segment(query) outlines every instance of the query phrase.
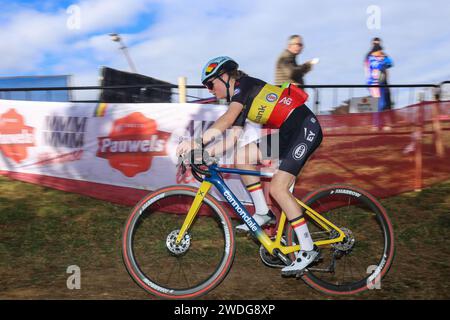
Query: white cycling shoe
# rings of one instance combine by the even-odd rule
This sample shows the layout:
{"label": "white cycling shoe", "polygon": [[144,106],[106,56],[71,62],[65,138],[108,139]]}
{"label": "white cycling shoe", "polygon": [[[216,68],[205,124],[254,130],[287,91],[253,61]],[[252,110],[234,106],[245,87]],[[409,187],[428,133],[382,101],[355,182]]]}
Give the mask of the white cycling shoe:
{"label": "white cycling shoe", "polygon": [[[267,214],[262,215],[258,214],[253,214],[253,218],[261,227],[266,225],[275,224],[276,222],[276,218],[274,214],[273,214],[270,209]],[[243,224],[236,226],[236,230],[240,232],[246,232],[250,231],[246,224]]]}
{"label": "white cycling shoe", "polygon": [[297,253],[296,254],[296,258],[294,262],[290,265],[285,267],[281,270],[282,275],[285,276],[301,275],[305,268],[315,261],[316,261],[319,255],[319,251],[312,249],[314,250],[309,251],[305,251],[301,250]]}

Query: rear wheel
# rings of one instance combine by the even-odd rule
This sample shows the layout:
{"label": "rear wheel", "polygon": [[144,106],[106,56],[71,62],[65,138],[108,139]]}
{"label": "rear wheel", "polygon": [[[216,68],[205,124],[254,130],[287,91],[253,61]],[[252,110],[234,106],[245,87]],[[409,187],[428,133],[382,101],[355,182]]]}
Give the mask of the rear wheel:
{"label": "rear wheel", "polygon": [[[394,256],[394,239],[392,225],[385,210],[377,200],[367,192],[354,187],[343,185],[333,185],[317,190],[306,197],[303,202],[316,211],[342,230],[346,236],[342,242],[326,246],[320,248],[321,258],[304,273],[302,279],[313,288],[328,294],[344,295],[357,293],[370,289],[379,288],[381,279],[386,274],[390,267]],[[328,232],[316,224],[314,220],[305,215],[311,235],[314,241],[333,239],[339,236],[335,231]],[[290,245],[297,243],[295,232],[288,226],[288,241]]]}
{"label": "rear wheel", "polygon": [[127,269],[131,277],[146,291],[162,298],[177,299],[193,298],[205,294],[214,288],[224,279],[232,264],[235,250],[234,231],[230,219],[220,204],[210,195],[206,196],[193,223],[179,244],[175,242],[187,213],[197,193],[198,189],[187,186],[175,186],[161,189],[149,195],[136,205],[127,221],[123,236],[123,258]]}

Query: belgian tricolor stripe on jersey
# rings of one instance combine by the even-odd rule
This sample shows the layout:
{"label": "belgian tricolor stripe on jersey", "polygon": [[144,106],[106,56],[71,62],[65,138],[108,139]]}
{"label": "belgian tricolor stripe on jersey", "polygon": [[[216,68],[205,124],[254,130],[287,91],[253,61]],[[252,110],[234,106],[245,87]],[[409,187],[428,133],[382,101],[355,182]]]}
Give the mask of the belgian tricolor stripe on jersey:
{"label": "belgian tricolor stripe on jersey", "polygon": [[280,127],[294,109],[303,105],[309,96],[302,90],[292,85],[284,89],[274,85],[266,84],[253,100],[247,116],[249,120],[260,124],[264,124],[271,128],[280,128]]}
{"label": "belgian tricolor stripe on jersey", "polygon": [[282,124],[288,117],[293,110],[301,105],[298,101],[293,101],[293,99],[289,97],[289,89],[284,89],[277,103],[275,110],[270,115],[267,122],[271,127],[279,128]]}
{"label": "belgian tricolor stripe on jersey", "polygon": [[261,89],[261,90],[258,94],[253,100],[248,115],[248,119],[254,122],[262,124],[266,124],[270,116],[273,112],[279,100],[282,93],[283,93],[283,89],[279,87],[267,84]]}

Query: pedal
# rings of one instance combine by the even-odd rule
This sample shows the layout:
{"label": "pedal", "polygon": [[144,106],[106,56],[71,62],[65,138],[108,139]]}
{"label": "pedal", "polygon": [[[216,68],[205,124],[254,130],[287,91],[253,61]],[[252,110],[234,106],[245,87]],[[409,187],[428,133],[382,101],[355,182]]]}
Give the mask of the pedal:
{"label": "pedal", "polygon": [[281,276],[284,278],[293,278],[293,277],[297,278],[297,279],[302,277],[305,273],[308,270],[303,270],[301,271],[292,271],[288,273],[281,273]]}
{"label": "pedal", "polygon": [[305,273],[305,269],[304,271],[298,272],[296,273],[295,278],[298,279],[302,277]]}

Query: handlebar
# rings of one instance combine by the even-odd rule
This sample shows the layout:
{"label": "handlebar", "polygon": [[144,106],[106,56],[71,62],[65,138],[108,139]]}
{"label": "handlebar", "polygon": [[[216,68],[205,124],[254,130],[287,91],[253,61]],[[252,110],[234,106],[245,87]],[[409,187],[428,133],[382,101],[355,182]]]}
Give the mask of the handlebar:
{"label": "handlebar", "polygon": [[[190,151],[188,156],[182,157],[180,156],[181,161],[182,173],[184,174],[186,171],[185,160],[187,159],[192,170],[191,171],[195,179],[200,182],[203,182],[203,178],[199,175],[205,176],[210,178],[211,174],[208,170],[204,170],[199,167],[202,165],[208,166],[217,161],[214,158],[210,157],[207,151],[199,149],[195,149]],[[196,164],[195,158],[199,156],[199,152],[201,156],[201,164]]]}

